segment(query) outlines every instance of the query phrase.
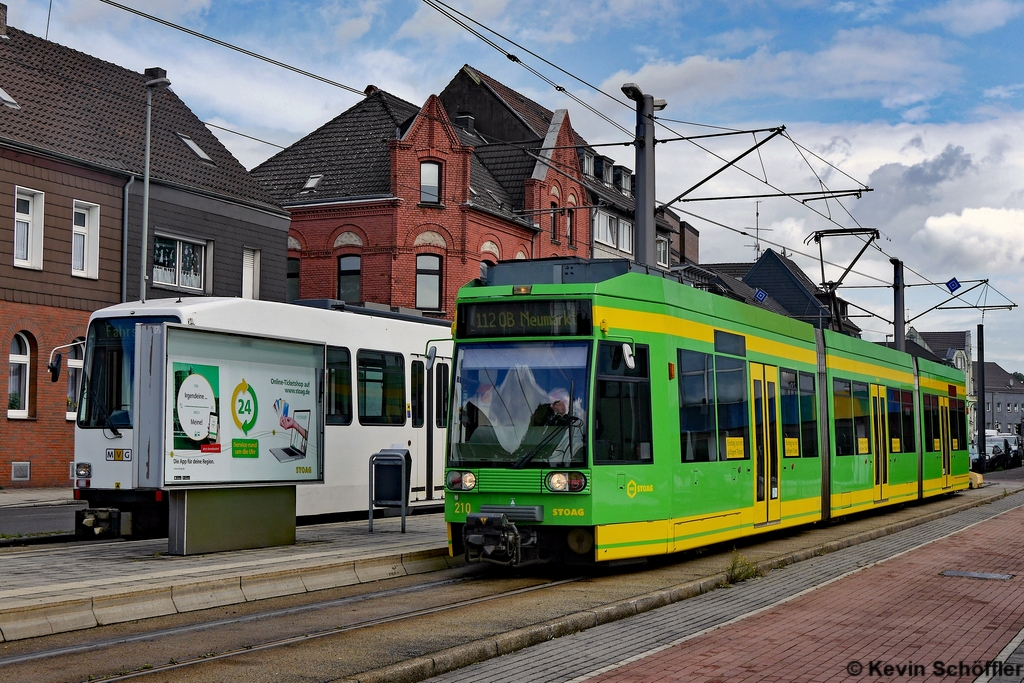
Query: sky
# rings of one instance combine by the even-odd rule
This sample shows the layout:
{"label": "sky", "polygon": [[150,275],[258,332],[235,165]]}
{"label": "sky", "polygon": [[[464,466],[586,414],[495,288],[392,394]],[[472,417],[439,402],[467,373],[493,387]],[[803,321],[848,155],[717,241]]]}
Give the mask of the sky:
{"label": "sky", "polygon": [[[966,291],[982,278],[990,280],[947,306],[1024,304],[1024,49],[1024,0],[949,0],[938,2],[791,0],[572,0],[446,0],[447,4],[497,33],[478,31],[521,60],[519,64],[423,2],[404,0],[263,1],[258,0],[123,0],[122,4],[362,91],[370,83],[418,105],[442,90],[466,63],[552,109],[565,108],[574,127],[592,144],[630,141],[636,115],[619,90],[627,81],[666,101],[657,134],[658,139],[785,126],[787,135],[775,138],[689,195],[696,198],[871,187],[858,198],[803,203],[791,197],[681,202],[671,206],[700,231],[700,262],[753,261],[754,239],[731,231],[760,229],[761,248],[784,246],[816,283],[822,279],[816,243],[804,244],[813,231],[858,226],[881,234],[842,283],[841,297],[880,316],[854,319],[872,341],[892,334],[892,256],[904,260],[908,285],[906,303],[908,323],[921,331],[971,330],[985,323],[986,357],[1010,371],[1024,371],[1021,310],[931,309],[949,298],[944,283],[955,277]],[[150,66],[164,66],[176,92],[203,121],[285,147],[360,101],[358,95],[210,43],[95,0],[7,0],[11,25],[139,72]],[[761,133],[658,144],[656,185],[659,202],[670,201],[766,136]],[[827,280],[836,280],[864,244],[853,236],[823,240]],[[226,147],[249,169],[275,153],[277,148],[213,128]],[[601,148],[619,163],[634,168],[633,149]],[[566,90],[559,92],[523,64]]]}

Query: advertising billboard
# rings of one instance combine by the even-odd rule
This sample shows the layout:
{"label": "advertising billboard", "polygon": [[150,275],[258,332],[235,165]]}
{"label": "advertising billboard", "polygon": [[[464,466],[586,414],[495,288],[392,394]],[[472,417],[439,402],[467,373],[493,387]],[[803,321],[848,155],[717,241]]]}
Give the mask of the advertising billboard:
{"label": "advertising billboard", "polygon": [[163,486],[180,488],[217,485],[311,483],[323,482],[323,386],[325,347],[321,344],[283,340],[167,325],[163,389]]}

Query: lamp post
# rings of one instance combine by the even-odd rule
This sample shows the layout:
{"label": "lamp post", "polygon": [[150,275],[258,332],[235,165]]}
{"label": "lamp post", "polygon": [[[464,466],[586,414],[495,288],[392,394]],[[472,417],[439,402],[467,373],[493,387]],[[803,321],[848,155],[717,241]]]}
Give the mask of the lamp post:
{"label": "lamp post", "polygon": [[631,100],[636,102],[637,118],[635,144],[636,185],[635,202],[635,220],[636,224],[635,245],[635,260],[639,263],[649,266],[656,264],[656,227],[654,215],[655,195],[654,112],[666,108],[666,101],[643,93],[635,83],[626,83],[620,89]]}
{"label": "lamp post", "polygon": [[145,75],[149,80],[145,83],[146,93],[146,115],[143,204],[142,217],[142,238],[141,253],[139,298],[143,303],[146,298],[146,278],[148,247],[148,227],[150,175],[152,101],[152,93],[155,88],[170,86],[170,82],[166,77],[166,70],[158,67],[152,67],[145,70]]}

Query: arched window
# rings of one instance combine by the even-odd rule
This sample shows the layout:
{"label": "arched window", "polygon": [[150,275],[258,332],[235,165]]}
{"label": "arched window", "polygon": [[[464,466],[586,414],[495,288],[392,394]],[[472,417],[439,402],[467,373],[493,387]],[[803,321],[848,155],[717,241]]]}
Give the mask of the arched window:
{"label": "arched window", "polygon": [[13,336],[10,348],[9,364],[9,397],[8,418],[29,418],[30,358],[30,347],[26,333],[19,332]]}
{"label": "arched window", "polygon": [[79,402],[81,380],[84,363],[84,338],[76,338],[75,343],[68,347],[67,372],[67,395],[66,420],[74,420],[77,414]]}
{"label": "arched window", "polygon": [[566,211],[566,230],[567,240],[569,245],[575,245],[574,217],[576,212],[571,208]]}
{"label": "arched window", "polygon": [[419,254],[416,259],[416,309],[440,310],[441,306],[440,294],[441,290],[441,257],[433,254]]}
{"label": "arched window", "polygon": [[421,180],[420,189],[420,203],[439,204],[441,195],[440,188],[440,174],[441,164],[436,162],[421,162],[420,167]]}
{"label": "arched window", "polygon": [[338,264],[338,299],[350,303],[361,301],[360,287],[361,257],[357,255],[348,255],[339,257]]}
{"label": "arched window", "polygon": [[551,212],[550,213],[550,230],[551,238],[554,242],[558,240],[558,225],[557,218],[558,206],[556,202],[551,202],[550,205]]}

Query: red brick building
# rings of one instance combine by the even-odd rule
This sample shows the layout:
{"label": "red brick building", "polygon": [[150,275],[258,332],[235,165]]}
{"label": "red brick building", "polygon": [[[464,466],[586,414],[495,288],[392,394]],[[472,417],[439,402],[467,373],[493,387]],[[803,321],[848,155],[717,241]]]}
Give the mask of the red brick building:
{"label": "red brick building", "polygon": [[268,193],[292,215],[289,237],[289,299],[332,298],[353,302],[374,302],[395,308],[418,309],[427,315],[451,318],[458,289],[498,260],[574,255],[590,257],[589,213],[571,126],[565,110],[554,112],[543,139],[528,147],[495,142],[475,129],[472,116],[459,117],[453,122],[435,95],[419,108],[371,85],[364,100],[251,171]]}

